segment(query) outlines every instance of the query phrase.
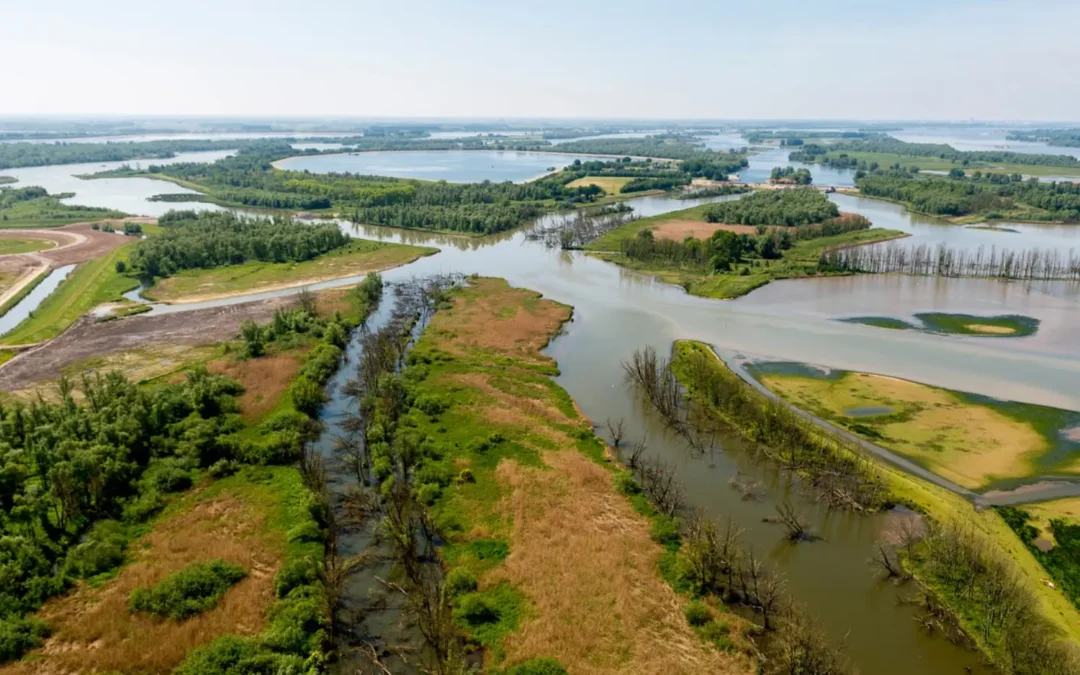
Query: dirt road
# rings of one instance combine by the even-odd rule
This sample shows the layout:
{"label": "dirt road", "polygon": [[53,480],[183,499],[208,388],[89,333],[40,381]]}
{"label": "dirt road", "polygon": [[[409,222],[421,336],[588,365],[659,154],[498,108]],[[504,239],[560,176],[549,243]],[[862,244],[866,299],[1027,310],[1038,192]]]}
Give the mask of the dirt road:
{"label": "dirt road", "polygon": [[294,295],[227,306],[148,316],[136,316],[101,323],[86,315],[57,338],[19,354],[0,368],[0,391],[14,391],[32,387],[39,383],[58,378],[64,368],[85,359],[159,344],[196,346],[216,343],[236,337],[242,322],[248,318],[263,323],[270,320],[275,309],[293,305],[298,301]]}

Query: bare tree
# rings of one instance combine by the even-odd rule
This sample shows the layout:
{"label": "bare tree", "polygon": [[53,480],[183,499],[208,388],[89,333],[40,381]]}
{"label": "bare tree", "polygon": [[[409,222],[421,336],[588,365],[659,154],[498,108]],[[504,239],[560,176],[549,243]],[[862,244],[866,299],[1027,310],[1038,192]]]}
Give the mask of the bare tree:
{"label": "bare tree", "polygon": [[617,449],[620,445],[625,434],[625,419],[620,417],[619,419],[613,421],[610,417],[606,421],[606,425],[612,440],[612,447]]}
{"label": "bare tree", "polygon": [[813,539],[813,535],[809,533],[806,521],[798,515],[794,508],[788,501],[776,507],[778,515],[777,521],[787,529],[787,538],[791,541],[807,541]]}

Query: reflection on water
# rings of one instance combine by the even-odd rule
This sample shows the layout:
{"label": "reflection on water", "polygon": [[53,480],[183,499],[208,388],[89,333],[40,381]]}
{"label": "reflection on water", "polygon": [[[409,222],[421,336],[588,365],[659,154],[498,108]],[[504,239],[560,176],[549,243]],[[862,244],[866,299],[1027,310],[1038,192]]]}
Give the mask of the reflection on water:
{"label": "reflection on water", "polygon": [[186,162],[208,163],[232,155],[234,151],[213,151],[209,152],[183,153],[169,159],[58,165],[10,169],[3,170],[3,174],[15,177],[19,182],[13,187],[40,186],[52,194],[75,192],[74,197],[63,201],[67,203],[120,210],[133,215],[158,216],[175,209],[216,210],[222,208],[212,204],[197,202],[152,202],[147,199],[157,194],[170,193],[196,194],[192,190],[164,181],[145,178],[113,178],[86,180],[75,177],[119,168],[126,165],[137,168]]}
{"label": "reflection on water", "polygon": [[363,175],[378,175],[460,183],[470,183],[486,181],[499,182],[525,182],[566,166],[577,160],[586,161],[594,160],[611,161],[611,156],[572,155],[559,153],[474,150],[451,150],[447,151],[384,151],[292,157],[275,163],[279,168],[298,171],[310,171],[314,173],[351,173]]}
{"label": "reflection on water", "polygon": [[0,318],[0,335],[6,334],[31,315],[38,307],[60,284],[74,269],[75,265],[66,265],[52,271],[33,289],[19,302]]}

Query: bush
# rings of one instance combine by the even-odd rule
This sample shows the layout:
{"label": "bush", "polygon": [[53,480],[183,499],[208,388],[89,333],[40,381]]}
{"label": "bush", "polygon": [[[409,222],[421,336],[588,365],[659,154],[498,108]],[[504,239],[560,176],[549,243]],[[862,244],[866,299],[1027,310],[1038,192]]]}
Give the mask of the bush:
{"label": "bush", "polygon": [[426,414],[433,417],[439,415],[450,407],[449,401],[444,396],[433,394],[424,394],[417,397],[413,403],[414,407],[418,408]]}
{"label": "bush", "polygon": [[314,562],[310,559],[303,558],[293,560],[281,567],[275,576],[274,583],[275,593],[278,598],[285,598],[295,589],[314,583],[317,577],[317,573]]}
{"label": "bush", "polygon": [[512,667],[507,671],[507,675],[567,675],[567,671],[558,660],[550,657],[537,657]]}
{"label": "bush", "polygon": [[424,483],[417,491],[417,499],[423,504],[429,506],[433,504],[437,500],[441,493],[441,488],[438,484],[432,483]]}
{"label": "bush", "polygon": [[149,588],[140,588],[133,591],[129,599],[131,610],[169,617],[176,620],[181,620],[208,610],[215,606],[220,599],[231,586],[247,575],[242,568],[219,560],[194,563],[174,573],[158,584]]}
{"label": "bush", "polygon": [[467,568],[463,567],[454,567],[448,574],[445,580],[445,587],[451,595],[458,595],[475,591],[478,583],[475,574]]}
{"label": "bush", "polygon": [[672,518],[664,516],[659,516],[653,520],[650,530],[650,535],[654,541],[658,542],[666,548],[673,548],[678,546],[680,538],[677,522]]}
{"label": "bush", "polygon": [[112,520],[99,521],[92,529],[85,541],[69,550],[64,566],[66,574],[73,577],[88,578],[109,571],[123,564],[125,548],[128,542],[127,530],[122,523]]}
{"label": "bush", "polygon": [[640,486],[629,471],[618,471],[614,477],[614,485],[617,491],[626,495],[640,494],[641,490]]}
{"label": "bush", "polygon": [[326,396],[321,386],[307,376],[301,375],[295,379],[289,388],[290,397],[296,409],[312,417],[317,416],[319,410],[326,400]]}
{"label": "bush", "polygon": [[44,622],[36,618],[20,618],[11,617],[0,620],[0,663],[20,658],[24,653],[39,646],[49,634],[49,629]]}
{"label": "bush", "polygon": [[143,484],[164,493],[178,492],[190,488],[193,483],[192,475],[188,467],[188,463],[179,458],[172,457],[153,461],[144,474],[142,480]]}
{"label": "bush", "polygon": [[472,472],[468,469],[462,469],[459,474],[456,480],[459,484],[473,483],[475,482],[475,478]]}
{"label": "bush", "polygon": [[489,624],[499,621],[500,615],[497,607],[486,598],[479,595],[468,595],[463,598],[458,607],[457,614],[470,626]]}
{"label": "bush", "polygon": [[156,490],[150,489],[144,491],[125,505],[122,510],[122,518],[124,522],[133,523],[144,522],[163,508],[165,504],[164,497]]}
{"label": "bush", "polygon": [[689,624],[696,627],[703,626],[712,619],[712,613],[710,608],[703,601],[693,601],[687,605],[684,611],[685,616]]}
{"label": "bush", "polygon": [[182,664],[173,671],[175,675],[271,675],[301,673],[307,672],[303,659],[297,656],[278,654],[262,648],[254,639],[226,635],[190,652]]}

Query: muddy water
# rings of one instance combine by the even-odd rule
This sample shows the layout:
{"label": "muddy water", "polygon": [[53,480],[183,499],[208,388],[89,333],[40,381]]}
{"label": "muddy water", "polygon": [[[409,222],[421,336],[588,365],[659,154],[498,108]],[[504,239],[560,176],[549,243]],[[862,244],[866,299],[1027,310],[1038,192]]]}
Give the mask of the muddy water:
{"label": "muddy water", "polygon": [[[891,331],[832,320],[857,305],[863,314],[885,314],[890,307],[917,306],[928,288],[876,278],[790,282],[768,286],[736,302],[721,302],[688,296],[680,289],[580,254],[547,249],[518,232],[482,240],[365,227],[354,230],[358,236],[439,246],[443,252],[384,274],[388,281],[451,271],[505,277],[515,286],[530,288],[575,307],[574,320],[548,350],[563,370],[558,380],[594,421],[625,417],[633,437],[648,436],[650,451],[677,463],[691,502],[715,514],[731,516],[746,530],[745,540],[785,573],[792,595],[821,619],[836,642],[847,636],[848,651],[865,673],[896,675],[912,673],[958,673],[979,661],[975,655],[919,631],[911,609],[895,603],[900,589],[880,581],[865,561],[887,518],[827,511],[792,494],[786,475],[752,461],[734,438],[706,456],[692,456],[681,441],[669,437],[624,383],[619,363],[645,344],[666,351],[674,339],[692,338],[770,358],[888,374],[971,392],[1080,410],[1080,347],[1069,347],[1064,330],[1076,311],[1077,295],[1066,288],[1031,295],[1014,284],[985,280],[974,286],[951,280],[936,280],[931,295],[942,302],[932,308],[980,308],[994,301],[994,313],[1038,314],[1046,323],[1056,312],[1063,315],[1058,326],[1045,324],[1037,338],[991,341]],[[777,527],[760,522],[783,500],[791,498],[826,540],[807,544],[789,545]],[[745,502],[727,481],[744,473],[767,487],[767,497],[762,502]],[[694,203],[651,197],[633,202],[646,215],[689,207]],[[172,311],[243,300],[237,297],[228,301],[163,308]]]}

